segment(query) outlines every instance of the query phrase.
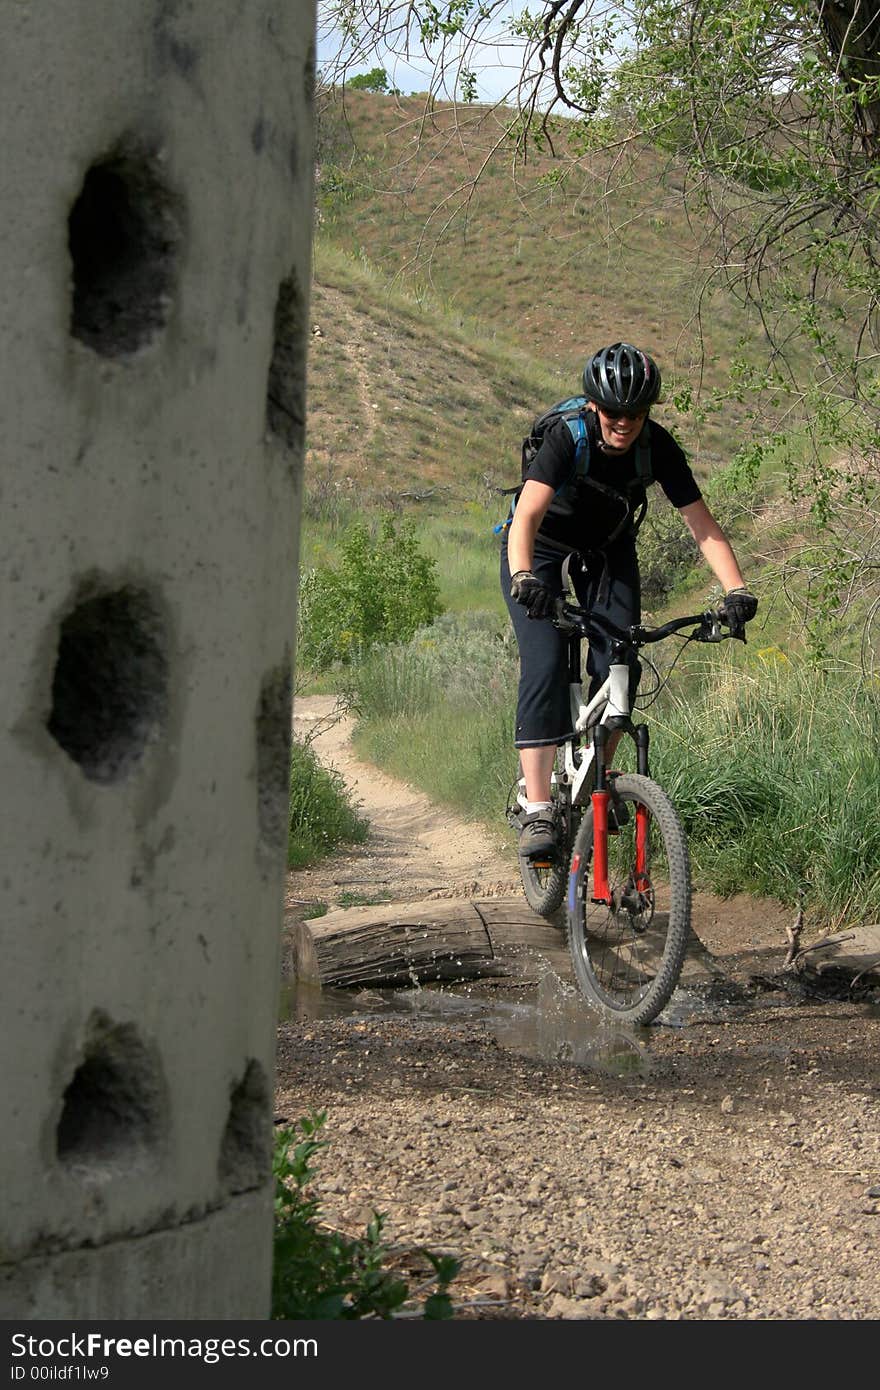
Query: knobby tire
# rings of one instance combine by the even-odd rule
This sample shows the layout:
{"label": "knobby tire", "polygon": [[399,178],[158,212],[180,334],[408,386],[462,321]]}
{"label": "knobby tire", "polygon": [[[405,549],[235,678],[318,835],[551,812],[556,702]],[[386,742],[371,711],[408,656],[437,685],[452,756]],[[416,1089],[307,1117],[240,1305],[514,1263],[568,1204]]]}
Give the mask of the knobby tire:
{"label": "knobby tire", "polygon": [[519,857],[520,873],[527,902],[534,912],[543,917],[550,918],[558,911],[564,901],[567,879],[567,870],[561,853],[557,852],[551,860],[538,863]]}
{"label": "knobby tire", "polygon": [[[568,943],[576,981],[584,996],[608,1018],[627,1025],[646,1025],[659,1015],[669,1001],[678,982],[690,934],[691,904],[690,862],[685,834],[676,810],[662,788],[650,778],[637,774],[621,774],[614,779],[614,798],[630,812],[624,825],[608,837],[609,883],[613,897],[612,905],[593,903],[593,806],[587,805],[573,847],[568,889]],[[634,883],[636,808],[642,803],[650,817],[648,877],[640,892]]]}
{"label": "knobby tire", "polygon": [[[536,914],[548,919],[553,917],[564,901],[568,879],[568,860],[571,842],[570,826],[571,820],[570,800],[567,786],[561,789],[555,781],[552,792],[560,833],[560,841],[556,852],[552,857],[539,861],[519,857],[519,868],[525,896],[529,905]],[[557,760],[557,777],[560,773],[560,756]]]}

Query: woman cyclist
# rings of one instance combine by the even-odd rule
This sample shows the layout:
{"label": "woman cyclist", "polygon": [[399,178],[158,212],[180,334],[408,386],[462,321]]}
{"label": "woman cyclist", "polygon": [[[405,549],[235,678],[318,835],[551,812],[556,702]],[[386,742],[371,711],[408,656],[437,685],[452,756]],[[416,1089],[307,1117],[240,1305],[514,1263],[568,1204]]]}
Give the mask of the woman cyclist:
{"label": "woman cyclist", "polygon": [[[528,857],[552,854],[558,837],[550,791],[556,748],[572,733],[567,660],[567,639],[550,621],[555,601],[563,593],[563,562],[576,551],[568,569],[579,603],[623,629],[640,621],[641,611],[636,535],[647,504],[641,461],[650,447],[650,474],[682,516],[711,571],[725,590],[724,606],[733,632],[755,616],[758,600],[748,591],[731,545],[703,498],[682,449],[665,428],[647,418],[661,391],[661,374],[650,356],[629,343],[617,342],[596,352],[584,366],[585,422],[589,447],[588,475],[577,476],[575,436],[563,417],[550,424],[517,494],[512,520],[502,542],[501,581],[519,647],[520,671],[515,736],[525,782],[526,805],[519,838],[519,854]],[[609,666],[608,643],[599,638],[590,640],[587,661],[591,695],[606,680]],[[629,678],[634,699],[641,668],[635,662]]]}

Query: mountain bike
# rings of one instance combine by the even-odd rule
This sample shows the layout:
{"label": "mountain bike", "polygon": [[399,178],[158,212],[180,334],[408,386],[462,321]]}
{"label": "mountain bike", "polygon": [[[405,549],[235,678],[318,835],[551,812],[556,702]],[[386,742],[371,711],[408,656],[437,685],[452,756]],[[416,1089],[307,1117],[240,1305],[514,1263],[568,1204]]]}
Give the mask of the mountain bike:
{"label": "mountain bike", "polygon": [[[554,855],[519,859],[526,900],[537,914],[552,919],[567,895],[567,937],[576,983],[588,1001],[618,1022],[647,1025],[664,1009],[678,982],[690,933],[691,881],[687,839],[677,812],[666,792],[649,775],[649,727],[632,722],[629,667],[641,648],[691,628],[686,640],[707,643],[735,637],[745,640],[743,632],[722,631],[727,621],[723,608],[678,618],[652,629],[636,625],[626,631],[560,598],[552,621],[568,636],[568,669],[574,734],[558,749],[551,787],[560,839]],[[610,639],[611,660],[608,678],[592,698],[585,701],[581,680],[581,642],[598,631]],[[607,767],[608,740],[628,735],[635,743],[637,772],[628,774]],[[508,800],[508,821],[519,830],[524,813],[525,784],[520,776]]]}

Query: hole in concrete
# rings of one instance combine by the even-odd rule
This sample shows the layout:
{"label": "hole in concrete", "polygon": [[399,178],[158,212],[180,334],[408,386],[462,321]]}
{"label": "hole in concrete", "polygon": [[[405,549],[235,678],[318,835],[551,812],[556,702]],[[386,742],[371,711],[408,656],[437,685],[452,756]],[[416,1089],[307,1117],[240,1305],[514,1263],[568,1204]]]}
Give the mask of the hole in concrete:
{"label": "hole in concrete", "polygon": [[179,213],[175,199],[163,184],[155,160],[133,149],[123,148],[90,168],[68,219],[68,241],[73,267],[73,300],[71,334],[104,357],[128,355],[145,345],[165,326],[170,308],[177,253],[181,237]]}
{"label": "hole in concrete", "polygon": [[279,849],[286,841],[288,828],[291,740],[291,709],[292,681],[290,665],[286,664],[269,673],[262,683],[256,722],[258,819],[261,838],[271,849]]}
{"label": "hole in concrete", "polygon": [[57,1154],[63,1164],[79,1168],[131,1163],[148,1157],[166,1133],[168,1112],[166,1092],[157,1058],[141,1041],[133,1024],[115,1025],[103,1014],[94,1014],[89,1024],[84,1056],[64,1094],[62,1115],[57,1129]]}
{"label": "hole in concrete", "polygon": [[219,1164],[219,1177],[224,1190],[230,1194],[249,1190],[264,1184],[270,1171],[270,1137],[272,1126],[272,1115],[269,1089],[264,1071],[258,1062],[252,1060],[248,1065],[243,1078],[232,1091],[229,1114],[221,1145]]}
{"label": "hole in concrete", "polygon": [[267,427],[274,436],[292,449],[301,450],[304,442],[306,345],[305,303],[298,284],[296,273],[292,272],[280,285],[274,315],[274,348],[269,370],[267,396]]}
{"label": "hole in concrete", "polygon": [[316,91],[317,69],[317,57],[315,44],[311,43],[309,47],[304,66],[304,92],[307,104],[311,106],[314,101]]}
{"label": "hole in concrete", "polygon": [[52,704],[47,726],[53,737],[90,780],[106,785],[122,780],[134,769],[162,723],[166,713],[168,674],[165,625],[156,604],[146,591],[130,586],[83,599],[62,623],[52,687]]}

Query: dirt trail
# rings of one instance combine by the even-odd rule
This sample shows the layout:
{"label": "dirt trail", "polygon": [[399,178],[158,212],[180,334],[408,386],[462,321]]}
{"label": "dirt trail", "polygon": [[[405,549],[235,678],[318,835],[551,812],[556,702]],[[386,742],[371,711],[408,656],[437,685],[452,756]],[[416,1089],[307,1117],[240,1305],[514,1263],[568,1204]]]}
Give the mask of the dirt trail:
{"label": "dirt trail", "polygon": [[320,759],[338,771],[372,827],[368,843],[352,847],[318,870],[297,875],[298,897],[310,887],[333,907],[348,895],[379,895],[394,901],[414,901],[433,896],[496,896],[520,891],[512,837],[507,854],[479,825],[471,824],[434,805],[427,797],[401,782],[356,759],[351,744],[352,719],[339,713],[334,696],[310,696],[295,700],[293,729],[299,738],[308,734]]}
{"label": "dirt trail", "polygon": [[[334,695],[297,698],[294,709],[294,730],[298,737],[308,736],[322,761],[337,770],[371,826],[369,840],[351,847],[314,868],[289,876],[287,914],[294,919],[311,902],[324,902],[330,909],[357,901],[411,902],[433,897],[490,897],[522,894],[512,833],[507,843],[492,838],[481,825],[464,821],[411,787],[357,758],[351,743],[353,720],[342,711]],[[696,935],[705,948],[702,974],[742,975],[780,967],[786,948],[786,927],[793,913],[773,903],[760,903],[744,896],[723,900],[708,892],[694,893],[693,918]]]}

